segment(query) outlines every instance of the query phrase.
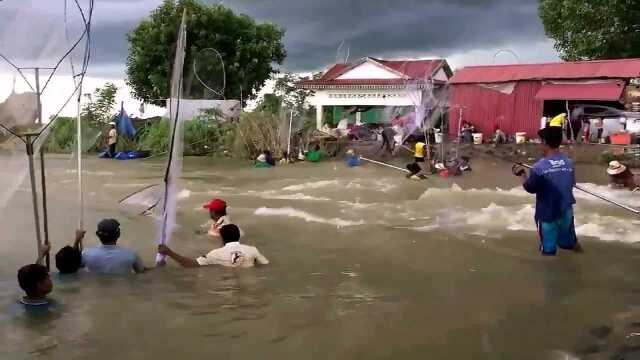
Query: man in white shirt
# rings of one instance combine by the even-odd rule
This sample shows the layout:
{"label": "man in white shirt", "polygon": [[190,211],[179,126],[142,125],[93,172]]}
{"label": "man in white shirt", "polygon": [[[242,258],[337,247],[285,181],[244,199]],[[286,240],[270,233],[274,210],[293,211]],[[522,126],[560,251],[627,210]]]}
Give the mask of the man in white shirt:
{"label": "man in white shirt", "polygon": [[238,227],[232,224],[221,226],[219,232],[221,238],[225,245],[222,247],[211,251],[207,254],[195,259],[186,257],[176,253],[165,245],[158,245],[158,253],[169,257],[185,268],[193,268],[203,266],[216,265],[220,265],[228,267],[245,268],[253,267],[257,264],[261,265],[265,265],[269,264],[268,259],[261,254],[257,248],[239,243],[240,235],[240,231]]}
{"label": "man in white shirt", "polygon": [[117,135],[116,125],[113,121],[108,124],[110,125],[110,129],[108,133],[108,138],[109,154],[111,158],[115,157],[116,153]]}

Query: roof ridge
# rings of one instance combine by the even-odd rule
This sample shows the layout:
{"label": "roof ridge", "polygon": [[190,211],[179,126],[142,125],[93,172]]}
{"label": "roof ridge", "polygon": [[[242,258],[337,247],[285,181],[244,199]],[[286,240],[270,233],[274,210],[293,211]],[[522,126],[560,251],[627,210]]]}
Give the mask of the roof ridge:
{"label": "roof ridge", "polygon": [[610,59],[588,60],[575,61],[565,62],[557,62],[535,63],[513,64],[502,64],[480,65],[473,65],[462,67],[461,66],[460,70],[470,68],[479,68],[502,67],[511,67],[534,66],[542,66],[565,65],[590,64],[597,63],[627,62],[634,61],[640,61],[640,58],[626,58],[624,59]]}

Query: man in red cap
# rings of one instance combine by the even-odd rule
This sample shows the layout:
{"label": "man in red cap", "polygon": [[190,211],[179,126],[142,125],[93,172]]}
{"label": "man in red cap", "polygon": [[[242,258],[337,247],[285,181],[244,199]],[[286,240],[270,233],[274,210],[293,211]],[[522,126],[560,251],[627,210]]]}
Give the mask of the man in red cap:
{"label": "man in red cap", "polygon": [[226,211],[227,205],[225,201],[216,198],[203,205],[203,208],[209,210],[210,216],[212,223],[208,231],[208,234],[215,237],[220,237],[219,231],[222,226],[232,223]]}

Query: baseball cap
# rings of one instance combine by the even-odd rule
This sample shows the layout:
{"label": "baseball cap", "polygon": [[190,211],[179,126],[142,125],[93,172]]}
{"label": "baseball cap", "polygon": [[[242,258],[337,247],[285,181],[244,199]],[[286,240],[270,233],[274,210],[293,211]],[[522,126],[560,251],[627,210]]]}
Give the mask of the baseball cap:
{"label": "baseball cap", "polygon": [[99,222],[97,226],[97,232],[103,233],[106,234],[115,234],[120,231],[119,230],[120,224],[117,220],[108,218],[109,219],[104,219]]}
{"label": "baseball cap", "polygon": [[220,199],[213,199],[207,203],[203,205],[203,208],[214,212],[221,211],[225,209],[227,205],[226,202]]}

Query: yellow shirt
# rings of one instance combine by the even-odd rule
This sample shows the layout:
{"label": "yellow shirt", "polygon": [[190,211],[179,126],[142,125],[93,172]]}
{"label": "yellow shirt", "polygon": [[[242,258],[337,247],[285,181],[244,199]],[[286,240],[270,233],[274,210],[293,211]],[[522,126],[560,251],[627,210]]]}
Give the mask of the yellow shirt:
{"label": "yellow shirt", "polygon": [[424,156],[424,149],[425,143],[419,142],[415,144],[415,151],[414,156],[418,158],[423,158]]}
{"label": "yellow shirt", "polygon": [[562,127],[565,121],[566,115],[567,114],[563,113],[552,118],[549,124],[550,127]]}

